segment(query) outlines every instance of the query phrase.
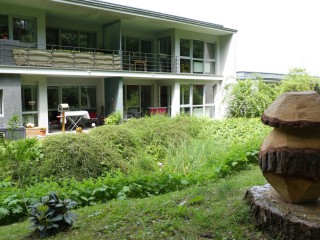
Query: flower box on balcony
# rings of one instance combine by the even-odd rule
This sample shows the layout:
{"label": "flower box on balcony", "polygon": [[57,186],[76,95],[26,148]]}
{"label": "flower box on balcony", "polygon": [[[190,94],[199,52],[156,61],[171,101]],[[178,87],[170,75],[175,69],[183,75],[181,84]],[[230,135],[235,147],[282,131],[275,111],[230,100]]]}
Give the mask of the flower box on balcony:
{"label": "flower box on balcony", "polygon": [[121,57],[118,55],[95,53],[87,53],[58,50],[41,50],[35,49],[16,48],[12,49],[16,65],[21,66],[30,66],[49,67],[66,68],[89,69],[117,70],[121,70]]}

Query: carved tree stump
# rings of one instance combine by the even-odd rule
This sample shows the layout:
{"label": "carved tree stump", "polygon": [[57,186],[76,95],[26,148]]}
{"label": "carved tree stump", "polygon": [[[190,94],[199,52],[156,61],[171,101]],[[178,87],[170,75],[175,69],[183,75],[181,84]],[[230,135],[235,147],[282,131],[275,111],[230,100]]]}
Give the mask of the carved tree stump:
{"label": "carved tree stump", "polygon": [[292,204],[284,202],[277,192],[268,184],[263,186],[258,186],[250,188],[246,193],[245,197],[250,207],[250,211],[251,219],[254,220],[256,227],[262,230],[274,239],[289,240],[313,240],[320,239],[320,202],[319,200],[311,204],[304,204],[302,205]]}
{"label": "carved tree stump", "polygon": [[259,164],[264,176],[267,180],[282,197],[286,201],[293,203],[302,203],[315,201],[320,195],[320,94],[313,92],[293,92],[286,93],[277,98],[265,111],[261,118],[263,123],[276,127],[264,141],[261,147],[259,155]]}

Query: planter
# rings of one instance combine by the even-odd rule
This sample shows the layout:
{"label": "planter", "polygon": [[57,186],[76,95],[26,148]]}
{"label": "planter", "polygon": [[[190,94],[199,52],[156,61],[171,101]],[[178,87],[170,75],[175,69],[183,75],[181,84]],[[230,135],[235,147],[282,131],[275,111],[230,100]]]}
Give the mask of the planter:
{"label": "planter", "polygon": [[43,128],[35,127],[33,128],[26,128],[26,137],[28,138],[40,136],[45,136],[46,134],[46,130],[43,130]]}

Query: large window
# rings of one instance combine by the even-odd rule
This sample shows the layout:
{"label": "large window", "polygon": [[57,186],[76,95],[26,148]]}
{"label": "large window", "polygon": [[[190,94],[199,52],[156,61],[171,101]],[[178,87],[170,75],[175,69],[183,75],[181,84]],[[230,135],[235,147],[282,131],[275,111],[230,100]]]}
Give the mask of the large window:
{"label": "large window", "polygon": [[125,85],[124,88],[124,95],[123,93],[124,101],[124,108],[125,112],[128,115],[133,113],[135,117],[138,113],[140,116],[146,114],[148,110],[148,107],[152,107],[153,105],[153,89],[151,85]]}
{"label": "large window", "polygon": [[53,123],[53,122],[57,121],[57,117],[58,113],[57,111],[59,103],[68,103],[70,110],[86,110],[90,112],[96,112],[96,86],[65,86],[61,87],[57,86],[49,86],[47,90],[48,102],[49,118],[49,122]]}
{"label": "large window", "polygon": [[15,17],[12,19],[13,23],[13,38],[14,40],[18,40],[22,42],[32,43],[36,43],[37,42],[36,37],[37,39],[36,28],[36,20],[35,18]]}
{"label": "large window", "polygon": [[200,74],[205,73],[214,74],[215,72],[214,46],[214,43],[210,43],[198,40],[185,39],[181,38],[180,41],[180,73],[198,73]]}
{"label": "large window", "polygon": [[80,48],[80,50],[89,50],[97,47],[97,42],[96,33],[94,32],[89,32],[76,30],[72,30],[53,28],[47,28],[46,33],[46,43],[47,41],[48,48],[52,48],[54,46],[64,49],[76,48]]}
{"label": "large window", "polygon": [[123,62],[123,66],[124,70],[143,71],[151,71],[154,67],[152,56],[151,57],[152,51],[152,40],[145,39],[141,39],[137,37],[133,37],[123,36],[122,38]]}
{"label": "large window", "polygon": [[22,103],[22,110],[23,124],[25,125],[28,123],[33,123],[38,126],[38,89],[37,85],[22,85],[21,89]]}
{"label": "large window", "polygon": [[3,89],[0,89],[0,116],[3,116]]}
{"label": "large window", "polygon": [[205,116],[210,118],[214,118],[214,103],[215,89],[215,85],[204,85],[198,84],[200,85],[180,84],[180,113],[187,114],[195,116]]}
{"label": "large window", "polygon": [[9,28],[8,19],[8,15],[6,15],[0,14],[0,39],[8,39],[9,37]]}

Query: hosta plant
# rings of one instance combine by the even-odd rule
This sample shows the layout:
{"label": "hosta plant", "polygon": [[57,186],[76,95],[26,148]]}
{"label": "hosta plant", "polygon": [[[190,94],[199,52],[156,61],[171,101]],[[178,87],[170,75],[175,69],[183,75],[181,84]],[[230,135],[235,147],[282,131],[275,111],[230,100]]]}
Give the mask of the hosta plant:
{"label": "hosta plant", "polygon": [[66,230],[71,228],[75,220],[75,214],[69,211],[78,203],[69,199],[60,199],[56,193],[52,192],[47,196],[43,197],[40,202],[36,203],[29,207],[30,211],[30,220],[33,225],[30,227],[35,229],[35,233],[39,235],[41,239],[50,235],[52,235],[60,231]]}

